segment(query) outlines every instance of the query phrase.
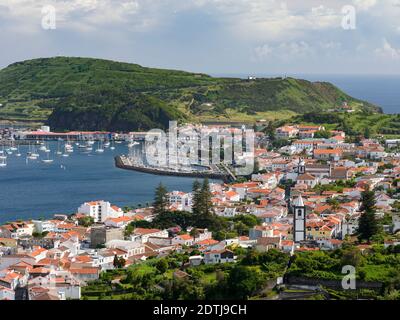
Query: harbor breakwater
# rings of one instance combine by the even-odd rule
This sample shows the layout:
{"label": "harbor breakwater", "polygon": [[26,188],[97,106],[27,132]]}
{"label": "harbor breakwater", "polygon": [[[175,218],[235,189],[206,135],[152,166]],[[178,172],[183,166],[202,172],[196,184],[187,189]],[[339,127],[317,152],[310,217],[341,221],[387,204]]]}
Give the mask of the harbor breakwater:
{"label": "harbor breakwater", "polygon": [[122,156],[115,156],[115,166],[121,169],[130,170],[151,174],[169,176],[187,177],[198,178],[208,178],[216,180],[222,180],[225,182],[229,182],[230,178],[229,174],[219,173],[207,171],[203,172],[198,171],[186,172],[171,170],[159,169],[146,167],[132,164],[127,161],[126,157]]}

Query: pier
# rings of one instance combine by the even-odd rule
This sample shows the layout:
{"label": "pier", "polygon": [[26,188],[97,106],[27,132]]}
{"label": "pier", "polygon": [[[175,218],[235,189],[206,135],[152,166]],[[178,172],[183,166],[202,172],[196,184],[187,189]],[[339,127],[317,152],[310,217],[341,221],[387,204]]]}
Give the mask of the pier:
{"label": "pier", "polygon": [[115,159],[115,164],[118,168],[127,170],[131,170],[146,173],[158,175],[171,176],[189,177],[200,178],[208,178],[218,180],[223,180],[224,182],[228,182],[232,181],[232,177],[229,173],[217,172],[211,170],[203,171],[195,171],[197,170],[189,171],[185,171],[175,170],[171,168],[160,168],[150,167],[140,164],[132,163],[128,157],[124,156],[116,156]]}

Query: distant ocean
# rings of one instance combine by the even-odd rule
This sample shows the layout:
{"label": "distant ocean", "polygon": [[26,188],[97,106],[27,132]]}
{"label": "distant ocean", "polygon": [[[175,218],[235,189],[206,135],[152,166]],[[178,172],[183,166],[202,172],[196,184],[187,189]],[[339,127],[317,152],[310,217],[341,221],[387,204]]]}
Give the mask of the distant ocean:
{"label": "distant ocean", "polygon": [[[285,74],[286,76],[290,76],[296,78],[305,79],[311,81],[324,81],[332,83],[351,96],[363,100],[367,101],[382,107],[385,113],[392,114],[400,113],[400,75],[390,76],[392,75],[317,75],[295,74]],[[247,78],[248,75],[240,74],[214,74],[214,76],[221,76]],[[284,75],[268,74],[251,74],[257,77],[273,77],[282,76]]]}

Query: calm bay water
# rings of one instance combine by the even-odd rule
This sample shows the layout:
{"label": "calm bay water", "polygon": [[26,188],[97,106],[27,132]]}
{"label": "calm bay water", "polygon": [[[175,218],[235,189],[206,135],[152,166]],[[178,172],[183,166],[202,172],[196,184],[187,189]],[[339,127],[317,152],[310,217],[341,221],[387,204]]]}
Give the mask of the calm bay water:
{"label": "calm bay water", "polygon": [[[190,191],[194,180],[189,178],[158,176],[119,169],[114,166],[114,156],[129,153],[126,145],[117,145],[115,150],[106,149],[105,154],[86,154],[80,151],[74,146],[75,152],[67,158],[54,155],[57,148],[57,142],[50,143],[51,158],[55,160],[53,164],[44,164],[40,160],[26,162],[27,147],[20,147],[22,157],[18,158],[13,155],[8,156],[7,167],[0,169],[0,223],[17,219],[25,219],[45,217],[50,217],[56,213],[74,213],[83,202],[93,200],[105,200],[121,207],[140,204],[144,205],[148,202],[152,202],[154,190],[161,181],[170,191],[175,190]],[[42,160],[47,158],[44,153],[40,151]]]}

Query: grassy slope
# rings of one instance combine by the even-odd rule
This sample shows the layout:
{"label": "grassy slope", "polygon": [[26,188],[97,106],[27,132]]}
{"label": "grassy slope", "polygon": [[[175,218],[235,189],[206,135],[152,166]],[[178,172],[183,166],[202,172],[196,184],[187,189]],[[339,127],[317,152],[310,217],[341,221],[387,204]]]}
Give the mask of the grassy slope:
{"label": "grassy slope", "polygon": [[[248,81],[232,78],[214,78],[206,75],[173,70],[166,70],[142,67],[138,65],[97,59],[58,57],[54,58],[30,60],[13,64],[0,71],[0,101],[3,105],[0,109],[0,119],[17,119],[46,120],[55,109],[60,109],[51,118],[53,123],[60,127],[79,128],[83,123],[70,123],[59,121],[59,117],[70,116],[71,110],[77,117],[80,113],[89,111],[89,107],[93,100],[91,96],[98,90],[108,91],[110,97],[105,97],[104,101],[98,101],[91,111],[100,111],[100,115],[108,112],[103,108],[111,104],[134,110],[127,116],[131,118],[153,103],[158,106],[146,111],[143,120],[150,125],[157,123],[157,114],[176,119],[224,121],[251,121],[255,119],[287,118],[289,114],[296,112],[309,112],[329,109],[347,100],[351,105],[360,105],[373,110],[374,106],[352,98],[329,83],[313,83],[303,80],[289,79],[262,79],[255,81]],[[131,96],[130,102],[120,96],[121,91]],[[143,95],[150,97],[148,101],[137,104],[137,98],[143,102]],[[120,108],[115,108],[114,112],[119,112]],[[139,123],[130,123],[137,127]]]}
{"label": "grassy slope", "polygon": [[[361,111],[350,113],[318,113],[299,115],[283,120],[287,123],[317,124],[322,125],[328,130],[344,130],[349,134],[364,134],[367,128],[372,136],[385,136],[385,138],[398,138],[400,135],[400,115],[385,114],[365,112]],[[280,125],[281,123],[276,124]]]}

